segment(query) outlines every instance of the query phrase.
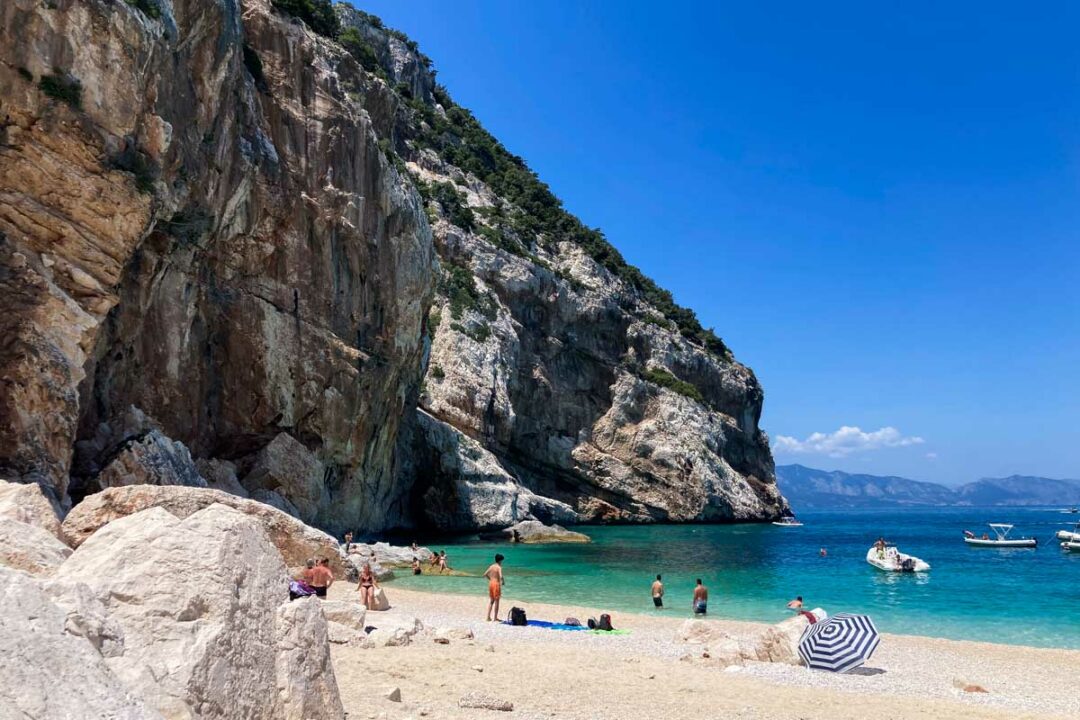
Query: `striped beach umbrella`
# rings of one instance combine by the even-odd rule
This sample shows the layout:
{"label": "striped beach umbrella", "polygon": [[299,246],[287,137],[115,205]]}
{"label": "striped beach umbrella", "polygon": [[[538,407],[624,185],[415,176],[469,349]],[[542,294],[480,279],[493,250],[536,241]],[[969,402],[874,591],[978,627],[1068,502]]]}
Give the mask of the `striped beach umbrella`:
{"label": "striped beach umbrella", "polygon": [[845,613],[839,613],[825,620],[812,624],[805,629],[799,643],[798,652],[808,668],[843,673],[860,666],[872,656],[880,641],[878,631],[869,616]]}

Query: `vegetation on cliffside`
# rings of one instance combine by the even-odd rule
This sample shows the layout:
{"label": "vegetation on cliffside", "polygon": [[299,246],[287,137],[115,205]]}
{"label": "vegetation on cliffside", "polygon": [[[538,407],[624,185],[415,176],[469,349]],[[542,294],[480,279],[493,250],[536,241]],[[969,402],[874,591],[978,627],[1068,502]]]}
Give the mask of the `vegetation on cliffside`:
{"label": "vegetation on cliffside", "polygon": [[[407,85],[390,87],[416,116],[417,134],[409,139],[419,148],[431,148],[446,162],[476,176],[494,192],[514,205],[514,210],[490,225],[477,226],[472,210],[461,201],[452,185],[418,186],[425,199],[437,201],[453,225],[478,232],[495,245],[519,255],[530,255],[521,243],[553,249],[558,241],[572,241],[675,325],[681,335],[727,361],[733,358],[728,348],[712,328],[704,328],[693,311],[676,303],[672,295],[627,261],[598,228],[589,228],[570,212],[520,156],[514,155],[486,130],[470,111],[454,102],[446,88],[436,84],[433,105],[413,96]],[[339,41],[365,70],[388,82],[387,72],[379,65],[378,54],[355,28],[341,29],[329,0],[273,0],[275,7],[304,20],[316,32]],[[386,28],[378,18],[362,11],[356,11],[364,21],[402,42],[430,70],[431,59],[419,52],[415,42],[399,31]]]}

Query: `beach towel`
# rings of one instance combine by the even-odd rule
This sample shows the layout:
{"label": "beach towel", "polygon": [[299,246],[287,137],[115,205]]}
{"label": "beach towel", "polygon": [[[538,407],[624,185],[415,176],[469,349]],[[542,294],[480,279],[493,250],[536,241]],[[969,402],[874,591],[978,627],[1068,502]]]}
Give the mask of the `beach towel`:
{"label": "beach towel", "polygon": [[[526,626],[546,629],[568,631],[584,631],[587,629],[579,625],[577,626],[562,623],[556,623],[548,621],[534,620],[527,620]],[[510,620],[505,620],[503,624],[511,625]]]}
{"label": "beach towel", "polygon": [[290,599],[292,600],[313,595],[315,594],[315,589],[307,583],[303,581],[292,580],[289,584]]}
{"label": "beach towel", "polygon": [[597,629],[588,630],[589,633],[596,635],[603,635],[607,636],[614,635],[627,635],[631,634],[631,630],[621,629],[614,629],[609,631]]}

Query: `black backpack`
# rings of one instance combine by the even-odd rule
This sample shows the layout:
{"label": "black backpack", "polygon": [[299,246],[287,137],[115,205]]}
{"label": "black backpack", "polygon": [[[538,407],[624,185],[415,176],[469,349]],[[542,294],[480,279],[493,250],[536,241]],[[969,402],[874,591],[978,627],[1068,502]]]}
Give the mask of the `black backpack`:
{"label": "black backpack", "polygon": [[515,606],[510,609],[509,618],[511,626],[527,626],[527,617],[524,609]]}

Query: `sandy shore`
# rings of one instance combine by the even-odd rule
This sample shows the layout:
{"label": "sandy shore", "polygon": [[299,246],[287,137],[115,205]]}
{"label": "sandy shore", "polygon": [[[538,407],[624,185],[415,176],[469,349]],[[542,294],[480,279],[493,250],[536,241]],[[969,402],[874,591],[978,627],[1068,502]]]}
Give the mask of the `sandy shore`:
{"label": "sandy shore", "polygon": [[[429,633],[418,635],[409,646],[376,648],[336,645],[333,649],[334,666],[349,719],[460,718],[501,717],[636,720],[730,718],[834,719],[839,718],[987,718],[1070,717],[1080,712],[1080,700],[1074,686],[1080,651],[1041,649],[887,634],[863,674],[834,675],[786,665],[755,663],[725,668],[701,656],[701,647],[676,642],[675,632],[685,619],[626,614],[614,615],[615,626],[633,631],[629,635],[605,636],[488,624],[482,620],[487,601],[480,587],[476,597],[408,591],[387,584],[392,610],[368,613],[368,626],[388,628],[419,618],[426,628],[470,628],[476,638],[437,645]],[[503,600],[503,611],[515,604],[526,608],[531,619],[595,618],[603,610],[516,601],[510,595]],[[458,700],[468,692],[480,692],[514,703],[513,713],[458,708]],[[713,619],[720,627],[735,636],[752,634],[763,625]],[[353,587],[342,582],[330,590],[334,599],[356,599]],[[392,688],[400,688],[401,703],[385,698]],[[987,693],[964,692],[962,685],[981,685]]]}

